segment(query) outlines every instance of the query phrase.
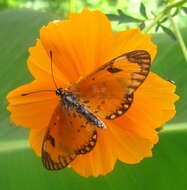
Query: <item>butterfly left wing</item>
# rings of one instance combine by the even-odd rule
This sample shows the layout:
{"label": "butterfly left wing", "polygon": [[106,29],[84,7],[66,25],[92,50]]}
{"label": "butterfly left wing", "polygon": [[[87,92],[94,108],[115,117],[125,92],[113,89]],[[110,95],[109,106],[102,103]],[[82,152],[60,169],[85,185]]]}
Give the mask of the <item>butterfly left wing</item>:
{"label": "butterfly left wing", "polygon": [[136,51],[128,52],[112,60],[95,71],[75,84],[71,86],[69,90],[79,97],[80,101],[86,108],[90,110],[101,118],[114,119],[120,116],[126,112],[129,108],[132,103],[133,99],[133,94],[137,88],[141,85],[147,76],[150,69],[151,59],[150,55],[147,51],[143,50],[138,50]]}
{"label": "butterfly left wing", "polygon": [[74,110],[66,110],[60,103],[54,112],[48,127],[48,131],[47,131],[43,141],[42,150],[42,160],[44,167],[50,170],[58,170],[64,168],[70,164],[79,154],[84,154],[91,151],[94,147],[97,139],[97,135],[95,127],[92,123],[88,122],[85,118]]}

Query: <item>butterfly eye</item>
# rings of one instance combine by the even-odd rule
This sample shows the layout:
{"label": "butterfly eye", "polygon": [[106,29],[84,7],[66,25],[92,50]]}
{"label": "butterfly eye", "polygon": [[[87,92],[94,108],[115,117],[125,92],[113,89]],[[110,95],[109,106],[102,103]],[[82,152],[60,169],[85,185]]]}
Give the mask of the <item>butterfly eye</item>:
{"label": "butterfly eye", "polygon": [[58,96],[62,96],[60,95],[64,94],[64,90],[61,88],[57,88],[56,91],[56,95]]}

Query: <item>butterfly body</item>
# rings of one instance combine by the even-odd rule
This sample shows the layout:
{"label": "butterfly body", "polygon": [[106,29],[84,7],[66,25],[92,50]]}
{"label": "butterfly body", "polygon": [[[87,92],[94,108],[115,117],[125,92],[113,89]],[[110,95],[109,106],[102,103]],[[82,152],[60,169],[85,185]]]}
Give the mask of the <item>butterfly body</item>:
{"label": "butterfly body", "polygon": [[79,98],[72,94],[74,93],[67,91],[66,91],[61,88],[59,88],[56,90],[56,94],[61,97],[61,106],[65,106],[64,107],[67,111],[73,109],[78,113],[80,114],[87,119],[87,122],[91,122],[91,123],[99,128],[106,128],[105,124],[96,116],[82,105],[80,104],[79,99]]}

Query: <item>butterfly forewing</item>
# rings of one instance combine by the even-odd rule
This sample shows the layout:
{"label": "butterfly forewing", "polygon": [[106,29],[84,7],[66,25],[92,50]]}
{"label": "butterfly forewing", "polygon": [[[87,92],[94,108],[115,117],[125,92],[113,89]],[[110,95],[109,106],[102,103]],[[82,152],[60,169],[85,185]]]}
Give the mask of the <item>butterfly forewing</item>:
{"label": "butterfly forewing", "polygon": [[65,167],[80,154],[84,154],[91,151],[94,147],[97,139],[97,135],[95,127],[92,123],[88,122],[85,118],[74,110],[66,110],[60,103],[54,112],[50,122],[48,130],[43,141],[42,150],[42,158],[43,164],[47,169],[52,170],[57,170],[61,169]]}
{"label": "butterfly forewing", "polygon": [[80,98],[80,102],[88,109],[102,118],[110,119],[114,119],[120,116],[127,111],[132,103],[133,99],[133,94],[137,88],[141,85],[147,76],[150,70],[151,58],[148,52],[144,50],[137,50],[122,55],[112,60],[95,71],[77,83],[70,87],[70,91],[71,91]]}

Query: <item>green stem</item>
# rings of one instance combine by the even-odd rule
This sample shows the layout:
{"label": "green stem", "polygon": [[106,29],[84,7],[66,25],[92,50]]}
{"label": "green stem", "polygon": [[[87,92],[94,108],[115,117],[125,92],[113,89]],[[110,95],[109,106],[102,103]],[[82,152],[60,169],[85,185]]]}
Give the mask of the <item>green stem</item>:
{"label": "green stem", "polygon": [[174,18],[172,18],[171,14],[170,17],[169,15],[170,19],[172,25],[175,32],[176,37],[179,44],[184,55],[184,57],[187,63],[187,49],[184,42],[183,38],[179,29],[177,25],[174,20]]}
{"label": "green stem", "polygon": [[185,3],[187,1],[185,0],[181,0],[177,1],[175,0],[171,2],[156,16],[155,17],[149,25],[142,30],[142,32],[146,33],[150,31],[156,24],[157,26],[157,24],[160,20],[162,18],[170,12],[170,10],[178,5],[181,5]]}
{"label": "green stem", "polygon": [[162,12],[158,14],[149,25],[145,27],[142,31],[142,32],[147,33],[155,26],[158,22],[165,14],[165,12]]}

